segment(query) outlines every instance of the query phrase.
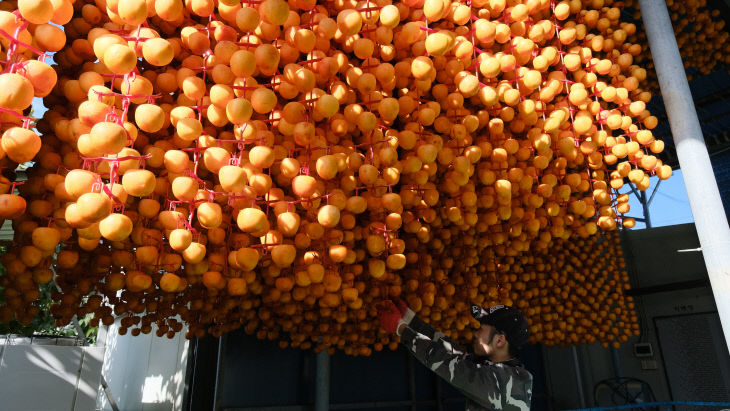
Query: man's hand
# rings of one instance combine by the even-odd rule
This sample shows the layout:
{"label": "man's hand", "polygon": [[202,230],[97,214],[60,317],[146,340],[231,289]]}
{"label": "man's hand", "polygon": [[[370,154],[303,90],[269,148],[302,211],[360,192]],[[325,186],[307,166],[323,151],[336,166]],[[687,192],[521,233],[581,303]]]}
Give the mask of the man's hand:
{"label": "man's hand", "polygon": [[390,333],[396,333],[398,329],[398,326],[403,316],[396,305],[390,300],[384,300],[378,307],[378,318],[383,329]]}
{"label": "man's hand", "polygon": [[[415,314],[407,305],[405,301],[398,297],[393,297],[393,300],[396,306],[402,317],[401,321],[407,325],[409,325],[415,316]],[[399,329],[398,335],[400,335],[400,331]]]}
{"label": "man's hand", "polygon": [[405,301],[404,301],[399,297],[393,297],[392,299],[401,315],[404,316],[407,312],[409,308],[408,307]]}

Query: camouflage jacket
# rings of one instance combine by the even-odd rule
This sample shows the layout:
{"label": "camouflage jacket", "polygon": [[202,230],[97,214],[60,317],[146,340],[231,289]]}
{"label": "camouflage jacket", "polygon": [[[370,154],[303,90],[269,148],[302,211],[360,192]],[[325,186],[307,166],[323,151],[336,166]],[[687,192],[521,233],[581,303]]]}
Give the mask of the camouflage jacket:
{"label": "camouflage jacket", "polygon": [[467,398],[466,411],[497,410],[526,411],[530,409],[532,389],[532,375],[515,359],[502,363],[494,363],[482,357],[467,353],[457,348],[456,344],[442,333],[437,331],[415,316],[402,331],[401,342],[418,360],[463,393]]}

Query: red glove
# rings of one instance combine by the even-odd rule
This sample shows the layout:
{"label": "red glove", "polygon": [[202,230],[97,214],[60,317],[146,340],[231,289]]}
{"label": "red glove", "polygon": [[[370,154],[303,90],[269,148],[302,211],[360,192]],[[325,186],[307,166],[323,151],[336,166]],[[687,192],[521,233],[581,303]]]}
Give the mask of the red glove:
{"label": "red glove", "polygon": [[384,300],[378,308],[378,318],[383,329],[390,333],[396,333],[399,324],[402,318],[402,314],[400,312],[398,308],[393,302],[389,300]]}
{"label": "red glove", "polygon": [[394,297],[393,300],[395,303],[397,308],[401,315],[401,322],[406,323],[404,324],[409,325],[415,316],[415,314],[408,306],[405,301],[404,301],[398,297]]}
{"label": "red glove", "polygon": [[405,301],[404,301],[399,297],[393,297],[392,299],[401,315],[402,316],[404,316],[407,312],[409,308],[408,307]]}

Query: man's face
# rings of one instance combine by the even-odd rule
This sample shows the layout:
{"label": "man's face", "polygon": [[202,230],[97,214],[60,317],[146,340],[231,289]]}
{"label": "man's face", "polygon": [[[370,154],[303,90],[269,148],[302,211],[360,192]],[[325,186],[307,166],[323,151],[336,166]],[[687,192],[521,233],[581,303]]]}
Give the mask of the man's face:
{"label": "man's face", "polygon": [[496,348],[495,343],[497,335],[495,327],[487,324],[482,324],[479,330],[476,331],[474,335],[473,348],[476,355],[490,357],[494,353]]}

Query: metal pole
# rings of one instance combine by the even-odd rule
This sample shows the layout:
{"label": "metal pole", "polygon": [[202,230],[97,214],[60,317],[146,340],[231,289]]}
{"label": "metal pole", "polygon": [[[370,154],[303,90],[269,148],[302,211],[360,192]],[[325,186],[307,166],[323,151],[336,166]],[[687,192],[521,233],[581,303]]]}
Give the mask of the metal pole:
{"label": "metal pole", "polygon": [[650,206],[653,199],[658,190],[659,187],[662,181],[663,180],[657,180],[657,182],[647,203],[647,206]]}
{"label": "metal pole", "polygon": [[611,351],[614,368],[615,374],[617,378],[619,378],[623,377],[622,367],[621,365],[621,361],[618,349],[612,347]]}
{"label": "metal pole", "polygon": [[104,392],[108,401],[112,411],[119,411],[118,405],[117,405],[115,400],[106,380],[105,379],[104,375],[102,373],[101,378],[101,385]]}
{"label": "metal pole", "polygon": [[78,338],[81,338],[83,346],[86,346],[87,344],[86,336],[84,331],[79,322],[78,318],[74,315],[72,318],[72,323],[74,326]]}
{"label": "metal pole", "polygon": [[329,401],[330,377],[330,357],[327,351],[325,349],[316,355],[316,382],[315,405],[315,411],[329,411],[330,406]]}
{"label": "metal pole", "polygon": [[214,392],[213,405],[212,410],[217,411],[219,408],[219,404],[222,394],[222,379],[223,375],[222,358],[223,353],[224,349],[223,345],[224,343],[224,338],[227,338],[227,334],[218,337],[218,344],[216,366],[216,376],[214,384]]}
{"label": "metal pole", "polygon": [[666,5],[665,0],[639,0],[643,20],[677,152],[706,266],[725,337],[726,343],[730,343],[730,230],[698,119]]}
{"label": "metal pole", "polygon": [[[644,191],[640,191],[636,189],[633,183],[629,182],[628,184],[634,194],[642,206],[643,218],[633,218],[637,221],[640,221],[645,223],[646,228],[651,228],[651,225],[649,211],[649,206],[651,199],[647,202],[646,194]],[[652,195],[656,193],[656,187],[658,187],[658,182]]]}
{"label": "metal pole", "polygon": [[412,355],[407,355],[408,384],[409,388],[409,395],[411,402],[410,407],[411,411],[416,411],[417,407],[416,406],[416,394],[415,371],[414,359]]}
{"label": "metal pole", "polygon": [[578,393],[580,402],[580,406],[584,409],[587,408],[583,386],[583,382],[577,350],[576,345],[571,346],[571,347],[576,377],[576,384],[578,389]]}
{"label": "metal pole", "polygon": [[646,228],[652,228],[651,224],[649,210],[649,205],[647,199],[646,192],[641,190],[640,194],[640,198],[643,208],[644,220]]}

